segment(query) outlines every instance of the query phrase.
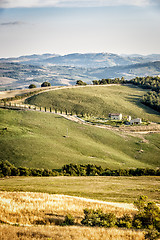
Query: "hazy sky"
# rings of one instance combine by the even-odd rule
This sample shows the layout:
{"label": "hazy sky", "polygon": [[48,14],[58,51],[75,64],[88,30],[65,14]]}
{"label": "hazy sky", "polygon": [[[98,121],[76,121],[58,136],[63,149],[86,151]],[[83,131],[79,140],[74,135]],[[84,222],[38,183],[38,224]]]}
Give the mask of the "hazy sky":
{"label": "hazy sky", "polygon": [[8,57],[33,54],[53,53],[64,54],[76,52],[82,53],[91,52],[108,52],[122,54],[143,54],[160,53],[160,0],[73,0],[0,0],[0,57]]}

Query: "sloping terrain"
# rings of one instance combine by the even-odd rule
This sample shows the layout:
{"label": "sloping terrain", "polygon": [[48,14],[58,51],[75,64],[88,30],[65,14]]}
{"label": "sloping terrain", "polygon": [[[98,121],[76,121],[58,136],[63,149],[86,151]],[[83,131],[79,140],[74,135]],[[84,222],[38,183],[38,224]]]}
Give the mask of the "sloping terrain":
{"label": "sloping terrain", "polygon": [[[0,133],[0,160],[7,160],[18,166],[45,168],[60,168],[65,164],[71,163],[88,164],[88,163],[109,167],[113,169],[117,168],[140,167],[159,167],[159,156],[160,152],[159,141],[159,134],[153,134],[145,137],[146,141],[142,141],[142,139],[138,137],[119,135],[118,133],[104,129],[100,129],[93,126],[82,125],[68,120],[62,117],[52,113],[35,112],[7,110],[0,110],[0,120],[1,124]],[[141,153],[140,149],[143,149],[143,153]]]}
{"label": "sloping terrain", "polygon": [[144,105],[140,101],[141,97],[145,94],[147,90],[142,89],[132,85],[105,85],[103,86],[90,86],[73,88],[67,89],[63,89],[56,91],[51,91],[39,94],[29,98],[26,102],[34,105],[46,107],[50,107],[65,111],[67,108],[68,112],[74,112],[82,113],[81,112],[88,114],[92,114],[94,116],[104,117],[108,117],[108,113],[121,113],[124,115],[131,115],[132,118],[140,117],[153,122],[160,122],[160,115],[159,113]]}
{"label": "sloping terrain", "polygon": [[105,78],[126,77],[124,78],[128,80],[137,76],[155,76],[160,74],[160,54],[155,54],[146,56],[138,55],[123,55],[125,56],[109,53],[93,53],[81,54],[75,53],[62,56],[54,54],[50,54],[23,56],[16,58],[0,58],[0,90],[22,88],[26,88],[32,83],[39,87],[43,81],[49,81],[53,86],[58,85],[74,85],[78,79],[86,82],[90,84],[94,80]]}
{"label": "sloping terrain", "polygon": [[125,79],[129,80],[138,76],[140,77],[149,76],[156,76],[160,74],[160,61],[153,61],[155,62],[140,63],[122,66],[117,66],[101,68],[88,70],[88,74],[98,78],[100,79],[105,78],[106,75],[108,78],[113,78],[117,77],[121,78],[123,75],[125,78]]}

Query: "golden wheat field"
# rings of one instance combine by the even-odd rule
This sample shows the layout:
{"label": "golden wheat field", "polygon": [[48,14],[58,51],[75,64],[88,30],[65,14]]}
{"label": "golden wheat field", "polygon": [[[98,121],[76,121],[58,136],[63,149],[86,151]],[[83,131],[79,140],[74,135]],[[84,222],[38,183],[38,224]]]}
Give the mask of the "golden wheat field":
{"label": "golden wheat field", "polygon": [[4,225],[3,227],[1,224],[0,229],[0,236],[2,240],[14,240],[18,239],[25,240],[32,239],[32,240],[36,239],[59,240],[109,240],[144,240],[144,238],[143,233],[139,231],[127,230],[121,230],[113,228],[109,229],[101,228],[96,228],[76,226],[69,226],[65,227],[57,226],[45,226],[23,227],[18,227],[8,226]]}
{"label": "golden wheat field", "polygon": [[[62,195],[42,193],[20,192],[0,192],[0,239],[4,240],[15,239],[71,239],[75,240],[82,239],[87,240],[91,239],[100,240],[108,239],[127,240],[133,239],[134,240],[140,240],[144,239],[143,232],[141,231],[118,229],[93,228],[89,227],[83,227],[80,223],[83,216],[83,210],[86,208],[91,208],[95,209],[100,208],[105,212],[114,212],[117,216],[121,216],[125,213],[133,214],[136,211],[132,204],[122,203],[111,203],[89,199],[82,198]],[[67,213],[72,214],[75,218],[75,226],[56,226],[62,223]]]}

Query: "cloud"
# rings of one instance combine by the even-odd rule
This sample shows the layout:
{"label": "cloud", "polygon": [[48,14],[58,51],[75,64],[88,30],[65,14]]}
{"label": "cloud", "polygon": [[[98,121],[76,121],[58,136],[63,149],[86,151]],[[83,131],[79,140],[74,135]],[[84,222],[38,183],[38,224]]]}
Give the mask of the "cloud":
{"label": "cloud", "polygon": [[149,0],[150,5],[157,6],[159,6],[160,8],[160,0]]}
{"label": "cloud", "polygon": [[1,26],[12,26],[26,24],[23,22],[19,21],[16,21],[12,22],[6,22],[0,23]]}
{"label": "cloud", "polygon": [[160,0],[0,0],[0,8],[12,8],[23,7],[27,8],[38,7],[92,7],[111,6],[135,6],[144,7],[142,6],[158,5],[160,1]]}

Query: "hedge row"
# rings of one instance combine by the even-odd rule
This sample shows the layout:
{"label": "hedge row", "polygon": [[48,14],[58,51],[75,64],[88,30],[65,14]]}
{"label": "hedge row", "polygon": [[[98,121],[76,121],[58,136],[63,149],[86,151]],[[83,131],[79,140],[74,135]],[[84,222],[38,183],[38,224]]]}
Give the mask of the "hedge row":
{"label": "hedge row", "polygon": [[104,169],[100,166],[89,164],[85,165],[79,164],[81,165],[75,164],[71,164],[67,165],[64,165],[62,169],[64,175],[75,176],[115,176],[141,176],[145,175],[154,176],[160,176],[160,168],[155,169],[147,168],[140,168],[132,169],[134,168],[128,169],[114,169],[116,170],[110,169],[108,168]]}
{"label": "hedge row", "polygon": [[53,170],[47,169],[32,168],[22,167],[15,167],[14,165],[7,161],[1,161],[0,164],[0,177],[11,176],[63,176],[114,176],[160,176],[160,168],[154,169],[146,168],[126,169],[119,169],[113,170],[108,168],[104,169],[100,166],[90,164],[84,165],[73,164],[65,165],[60,169],[51,169]]}

